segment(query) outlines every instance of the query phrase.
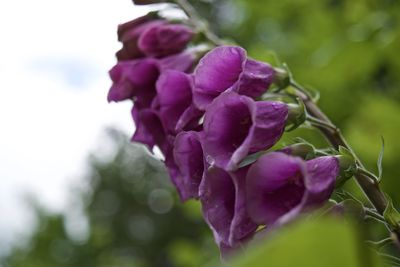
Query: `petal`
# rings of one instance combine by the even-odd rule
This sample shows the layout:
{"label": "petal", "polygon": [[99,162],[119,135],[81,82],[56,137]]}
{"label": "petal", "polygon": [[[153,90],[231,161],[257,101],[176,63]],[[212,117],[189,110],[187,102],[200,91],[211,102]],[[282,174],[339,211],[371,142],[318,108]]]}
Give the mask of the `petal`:
{"label": "petal", "polygon": [[202,116],[203,116],[204,112],[199,110],[192,102],[191,104],[183,113],[180,117],[176,125],[175,132],[179,132],[183,130],[194,130],[201,126],[199,121]]}
{"label": "petal", "polygon": [[229,174],[221,169],[213,167],[206,171],[199,190],[203,213],[205,220],[213,232],[217,244],[223,243],[227,244],[229,243],[230,229],[231,223],[234,216],[235,202],[235,186]]}
{"label": "petal", "polygon": [[236,91],[240,94],[246,95],[252,97],[258,97],[262,95],[268,88],[272,83],[274,79],[275,75],[275,71],[274,71],[273,67],[268,64],[258,61],[251,59],[247,59],[244,67],[243,71],[240,76]]}
{"label": "petal", "polygon": [[151,150],[155,144],[162,149],[166,146],[166,135],[165,131],[157,114],[154,110],[148,108],[146,109],[139,109],[134,106],[132,110],[132,115],[135,122],[136,128],[135,134],[133,135],[132,140],[138,142],[146,144],[149,148]]}
{"label": "petal", "polygon": [[162,149],[165,156],[165,165],[169,174],[171,181],[177,190],[179,196],[181,201],[183,202],[189,199],[190,197],[189,192],[186,188],[185,181],[181,172],[174,158],[173,145],[175,141],[175,138],[171,136],[168,136],[167,141],[168,144]]}
{"label": "petal", "polygon": [[338,160],[334,157],[329,156],[325,157],[320,157],[307,161],[306,166],[305,184],[306,190],[300,203],[288,213],[281,217],[277,223],[279,225],[285,224],[296,218],[301,213],[317,208],[329,199],[334,189],[336,177],[339,172],[339,167]]}
{"label": "petal", "polygon": [[199,137],[197,132],[190,131],[188,132],[182,132],[176,136],[173,153],[176,164],[183,178],[183,182],[185,186],[186,191],[184,195],[188,196],[188,198],[199,198],[199,186],[203,176],[204,168],[204,164],[203,151],[200,142]]}
{"label": "petal", "polygon": [[157,62],[151,59],[127,61],[117,63],[109,72],[110,77],[113,82],[108,94],[108,101],[114,101],[116,102],[132,98],[132,97],[141,95],[146,96],[150,94],[155,95],[155,83],[159,75],[159,68]]}
{"label": "petal", "polygon": [[329,199],[334,189],[337,175],[338,176],[340,168],[339,167],[338,159],[332,156],[327,156],[323,157],[320,157],[307,161],[308,180],[306,178],[307,198],[305,202],[307,206],[312,206],[321,204]]}
{"label": "petal", "polygon": [[300,158],[289,156],[283,153],[277,152],[272,152],[261,157],[250,167],[246,179],[246,195],[248,212],[253,221],[262,224],[272,225],[281,217],[293,209],[301,203],[305,190],[304,180],[306,165]]}
{"label": "petal", "polygon": [[184,52],[163,58],[159,60],[159,65],[162,72],[168,69],[179,70],[177,71],[187,72],[191,70],[193,66],[195,59],[195,57],[193,53],[186,51],[184,51]]}
{"label": "petal", "polygon": [[268,149],[275,145],[281,137],[284,131],[288,114],[288,109],[287,105],[281,102],[265,101],[257,101],[255,104],[255,111],[253,111],[252,118],[253,124],[248,135],[240,147],[232,155],[228,168],[233,169],[237,168],[237,166],[248,154],[257,152]]}
{"label": "petal", "polygon": [[247,209],[246,198],[246,176],[249,168],[243,168],[231,174],[235,187],[235,209],[233,218],[231,224],[230,228],[229,245],[234,246],[238,245],[242,241],[249,238],[255,231],[258,226],[249,216]]}
{"label": "petal", "polygon": [[238,247],[242,242],[250,237],[258,227],[249,217],[247,211],[245,202],[246,198],[245,193],[245,181],[247,169],[242,169],[234,173],[225,171],[219,168],[212,167],[204,173],[203,179],[200,185],[200,198],[205,219],[212,230],[217,243],[221,247]]}
{"label": "petal", "polygon": [[135,106],[134,106],[131,111],[132,116],[136,127],[134,135],[132,136],[131,141],[138,142],[146,145],[149,148],[150,152],[155,144],[155,143],[154,139],[147,129],[144,124],[139,111],[137,107]]}
{"label": "petal", "polygon": [[182,72],[172,70],[168,70],[160,75],[159,79],[156,84],[157,92],[157,96],[159,107],[159,111],[160,117],[166,129],[171,133],[175,133],[175,129],[178,121],[187,108],[191,105],[192,99],[192,92],[191,83],[190,79],[188,75]]}
{"label": "petal", "polygon": [[200,61],[194,72],[195,78],[194,103],[200,108],[204,110],[207,105],[217,96],[221,93],[234,85],[238,80],[243,69],[243,65],[246,59],[246,51],[240,47],[230,46],[220,46],[207,53]]}
{"label": "petal", "polygon": [[119,25],[118,30],[118,40],[123,43],[123,47],[118,53],[117,51],[117,56],[118,60],[126,60],[139,58],[144,56],[144,54],[138,46],[138,41],[140,37],[146,29],[153,27],[157,25],[161,25],[166,22],[162,20],[155,20],[153,16],[148,14],[141,17],[123,24]]}
{"label": "petal", "polygon": [[250,153],[254,153],[272,147],[280,138],[284,130],[288,109],[286,105],[280,102],[274,102],[264,101],[256,102],[250,98],[233,92],[225,92],[215,99],[206,110],[204,121],[204,150],[209,163],[228,170],[235,170],[240,161]]}
{"label": "petal", "polygon": [[193,31],[188,27],[184,25],[176,24],[164,24],[156,25],[152,27],[147,28],[141,35],[138,41],[138,45],[141,51],[143,51],[147,56],[160,57],[166,56],[170,55],[175,54],[183,50],[193,37]]}
{"label": "petal", "polygon": [[227,168],[230,162],[232,156],[236,149],[241,146],[246,139],[252,126],[252,120],[255,103],[249,98],[245,96],[241,96],[232,92],[225,92],[215,99],[207,109],[204,119],[204,128],[203,143],[205,155],[209,164],[217,166],[221,168]]}

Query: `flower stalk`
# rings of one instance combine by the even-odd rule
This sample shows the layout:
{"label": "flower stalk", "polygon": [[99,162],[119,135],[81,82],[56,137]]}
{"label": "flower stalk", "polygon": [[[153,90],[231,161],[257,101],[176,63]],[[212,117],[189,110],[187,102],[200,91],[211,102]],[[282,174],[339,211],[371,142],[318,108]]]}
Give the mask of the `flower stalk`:
{"label": "flower stalk", "polygon": [[225,44],[226,43],[222,40],[216,35],[211,31],[210,32],[209,27],[205,21],[199,16],[197,12],[190,3],[186,0],[173,0],[173,2],[179,6],[185,13],[188,17],[190,22],[195,29],[204,34],[204,35],[212,44],[216,45],[216,46]]}

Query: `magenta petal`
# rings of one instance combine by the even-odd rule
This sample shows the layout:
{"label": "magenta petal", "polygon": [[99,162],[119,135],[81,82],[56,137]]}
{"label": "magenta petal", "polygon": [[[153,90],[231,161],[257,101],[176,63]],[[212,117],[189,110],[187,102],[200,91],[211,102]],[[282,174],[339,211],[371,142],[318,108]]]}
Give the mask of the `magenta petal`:
{"label": "magenta petal", "polygon": [[273,152],[260,157],[258,161],[251,166],[247,175],[246,186],[247,206],[250,217],[256,222],[270,225],[280,225],[288,222],[296,217],[301,213],[321,205],[328,200],[333,191],[336,177],[339,171],[339,167],[337,159],[333,157],[321,157],[306,162],[300,158],[291,156],[280,152]]}
{"label": "magenta petal", "polygon": [[248,135],[242,144],[236,150],[233,154],[227,167],[231,169],[236,167],[244,157],[251,153],[253,153],[270,148],[279,141],[284,131],[288,114],[288,109],[287,105],[281,102],[265,101],[257,101],[255,104],[255,110],[252,115],[253,124],[249,131]]}
{"label": "magenta petal", "polygon": [[274,145],[282,135],[284,128],[288,110],[285,104],[278,102],[256,102],[250,98],[233,92],[225,92],[218,97],[209,105],[205,114],[204,123],[204,132],[203,141],[204,151],[208,162],[226,170],[232,170],[236,169],[239,162],[250,153],[254,153],[263,149],[267,149]]}
{"label": "magenta petal", "polygon": [[246,180],[247,202],[248,213],[255,222],[268,225],[276,222],[281,217],[301,203],[305,191],[304,180],[306,165],[300,158],[289,156],[283,153],[273,152],[260,157],[249,169]]}
{"label": "magenta petal", "polygon": [[187,196],[189,198],[199,198],[199,186],[203,176],[204,168],[204,164],[203,151],[199,139],[198,133],[191,131],[189,132],[182,132],[176,136],[174,147],[174,158],[177,166],[182,176],[183,180],[184,187],[186,191],[183,195]]}
{"label": "magenta petal", "polygon": [[139,111],[135,105],[132,109],[131,113],[136,127],[134,135],[132,137],[131,141],[139,142],[140,143],[144,144],[151,150],[155,144],[155,143],[154,139],[145,126],[142,119]]}
{"label": "magenta petal", "polygon": [[200,187],[200,198],[202,205],[203,213],[206,221],[212,230],[217,244],[222,247],[234,247],[253,234],[258,226],[250,220],[246,210],[245,199],[245,192],[244,188],[246,169],[235,173],[229,173],[219,168],[211,167],[204,175]]}
{"label": "magenta petal", "polygon": [[204,112],[199,110],[192,103],[183,113],[180,117],[176,125],[175,132],[179,132],[183,130],[193,130],[197,129],[200,125],[199,123],[199,119],[203,116]]}
{"label": "magenta petal", "polygon": [[302,200],[297,206],[278,220],[276,224],[281,225],[290,221],[297,217],[300,213],[317,208],[329,199],[334,189],[336,178],[339,173],[339,166],[338,161],[335,157],[329,156],[324,157],[320,157],[306,162],[307,175],[304,176],[305,190]]}
{"label": "magenta petal", "polygon": [[138,46],[138,42],[141,35],[149,28],[159,25],[165,24],[165,20],[155,20],[153,15],[148,14],[118,26],[118,40],[122,42],[123,46],[121,50],[117,52],[117,56],[118,60],[127,60],[139,58],[144,56],[144,54]]}
{"label": "magenta petal", "polygon": [[242,71],[242,66],[246,58],[246,54],[245,50],[239,47],[229,46],[220,46],[207,53],[200,61],[195,70],[195,79],[194,102],[199,108],[204,109],[212,100],[214,98],[224,91],[231,87],[237,82]]}
{"label": "magenta petal", "polygon": [[151,59],[143,59],[139,60],[126,61],[117,63],[109,72],[111,78],[113,82],[108,94],[108,101],[114,101],[116,102],[132,98],[135,96],[141,96],[155,95],[155,89],[154,85],[159,75],[159,70],[157,62]]}
{"label": "magenta petal", "polygon": [[211,167],[206,173],[200,185],[200,200],[201,200],[204,217],[206,221],[212,230],[217,244],[223,243],[228,244],[229,240],[231,223],[234,215],[235,197],[235,186],[229,174],[221,169]]}
{"label": "magenta petal", "polygon": [[[160,117],[165,127],[170,133],[174,133],[178,122],[184,113],[192,104],[192,85],[190,76],[182,72],[171,70],[167,70],[160,76],[156,86],[157,88],[157,97],[159,108],[158,106]],[[182,128],[194,118],[187,116],[193,115],[199,117],[195,112],[185,114],[185,121],[180,120],[180,127]]]}
{"label": "magenta petal", "polygon": [[159,60],[159,64],[161,72],[162,72],[168,69],[171,69],[184,72],[188,72],[192,69],[195,59],[195,57],[193,53],[186,51],[160,59]]}
{"label": "magenta petal", "polygon": [[183,50],[193,37],[193,31],[188,27],[184,25],[176,24],[159,24],[152,27],[147,28],[141,35],[138,42],[138,45],[141,51],[142,51],[148,56],[157,57],[161,57],[170,55],[175,54]]}
{"label": "magenta petal", "polygon": [[234,153],[242,144],[246,140],[252,126],[252,119],[255,108],[255,103],[249,98],[245,96],[241,96],[232,92],[226,92],[218,97],[213,102],[208,108],[205,114],[204,121],[204,126],[203,143],[205,155],[209,164],[217,166],[221,168],[225,168],[229,165],[231,157]]}
{"label": "magenta petal", "polygon": [[146,144],[151,151],[154,145],[158,145],[162,149],[166,144],[166,136],[165,131],[157,114],[154,110],[148,108],[146,109],[138,109],[135,105],[132,109],[132,116],[134,120],[136,126],[136,130],[131,140],[134,141]]}
{"label": "magenta petal", "polygon": [[258,61],[250,59],[247,59],[246,63],[245,63],[243,71],[240,76],[237,86],[235,90],[240,94],[246,95],[252,97],[258,97],[264,93],[272,83],[274,79],[275,75],[275,71],[274,71],[273,67],[268,64]]}
{"label": "magenta petal", "polygon": [[340,170],[339,166],[338,159],[332,156],[326,156],[324,157],[320,157],[307,161],[308,178],[306,181],[307,195],[307,199],[304,201],[306,205],[318,205],[328,200],[334,189],[335,183]]}
{"label": "magenta petal", "polygon": [[247,239],[254,233],[258,226],[249,216],[247,209],[246,200],[246,177],[248,168],[243,168],[231,174],[233,180],[235,185],[235,212],[231,224],[230,228],[229,245],[235,246],[241,241]]}
{"label": "magenta petal", "polygon": [[194,74],[195,78],[194,97],[194,103],[199,109],[204,110],[212,101],[216,97],[223,92],[228,90],[232,90],[240,94],[255,98],[261,96],[268,88],[274,80],[275,74],[273,67],[268,64],[251,59],[247,57],[246,51],[242,48],[234,46],[220,46],[212,50],[203,57],[196,68]]}
{"label": "magenta petal", "polygon": [[191,197],[189,193],[190,193],[186,188],[186,186],[184,178],[175,160],[174,155],[174,146],[175,138],[172,136],[168,136],[167,139],[166,145],[164,146],[162,150],[164,155],[165,155],[165,165],[169,174],[171,181],[177,190],[177,191],[182,202],[186,201],[187,200]]}
{"label": "magenta petal", "polygon": [[155,102],[159,111],[163,123],[166,129],[172,134],[177,133],[183,130],[190,130],[196,128],[198,125],[199,118],[204,114],[194,106],[192,102],[192,77],[189,75],[179,71],[171,70],[166,70],[159,78],[157,85],[157,97]]}

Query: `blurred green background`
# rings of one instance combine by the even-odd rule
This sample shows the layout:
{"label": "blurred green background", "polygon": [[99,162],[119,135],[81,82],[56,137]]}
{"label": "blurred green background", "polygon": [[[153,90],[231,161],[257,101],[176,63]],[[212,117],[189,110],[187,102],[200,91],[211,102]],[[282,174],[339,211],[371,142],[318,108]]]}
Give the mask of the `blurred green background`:
{"label": "blurred green background", "polygon": [[[215,31],[223,37],[228,37],[247,49],[253,58],[270,62],[275,65],[286,62],[297,80],[308,87],[317,89],[321,92],[320,106],[341,129],[357,153],[371,170],[376,171],[376,162],[380,148],[380,136],[384,137],[386,145],[383,166],[383,188],[394,200],[397,207],[400,202],[400,152],[400,90],[400,0],[296,0],[265,1],[253,0],[210,0],[206,1],[192,1],[201,14],[206,17]],[[61,266],[193,266],[216,265],[219,255],[211,234],[202,219],[198,203],[191,201],[184,205],[180,204],[161,163],[147,153],[143,147],[128,142],[129,137],[115,130],[107,130],[117,152],[113,157],[105,160],[95,154],[89,157],[90,174],[87,178],[88,190],[71,190],[75,200],[71,207],[78,206],[83,209],[83,226],[79,224],[68,226],[68,219],[65,215],[50,213],[37,204],[31,204],[37,216],[37,227],[29,238],[20,242],[9,255],[0,260],[2,266],[30,266],[34,267]],[[341,229],[330,227],[333,222],[325,222],[320,226],[303,226],[286,241],[284,235],[275,247],[264,248],[280,259],[286,256],[285,248],[295,249],[292,244],[307,248],[298,255],[294,262],[277,260],[282,264],[262,266],[291,266],[297,262],[298,266],[320,266],[316,254],[321,254],[320,261],[334,256],[335,248],[340,250],[342,241],[349,247],[346,251],[356,251],[357,243],[346,239],[355,234],[352,227]],[[307,129],[299,129],[287,136],[286,141],[299,134],[311,142],[324,145],[323,139],[316,133]],[[267,262],[268,257],[262,248],[248,261],[238,262],[236,266],[260,266],[259,262]],[[350,255],[331,266],[366,266]],[[310,242],[305,244],[304,239],[313,240],[312,233],[318,238],[325,233],[324,243],[333,245],[323,250],[324,244]],[[385,232],[379,227],[369,230],[371,237],[381,238]],[[353,182],[348,187],[358,196],[362,196]],[[317,259],[314,263],[299,261],[304,258]],[[333,255],[322,253],[330,250]]]}

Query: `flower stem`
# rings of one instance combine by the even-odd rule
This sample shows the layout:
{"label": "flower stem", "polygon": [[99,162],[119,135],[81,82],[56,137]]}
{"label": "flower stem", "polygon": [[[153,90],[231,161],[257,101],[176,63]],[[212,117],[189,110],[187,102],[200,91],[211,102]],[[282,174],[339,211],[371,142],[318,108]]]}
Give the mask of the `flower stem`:
{"label": "flower stem", "polygon": [[199,16],[197,12],[191,4],[186,0],[172,0],[185,12],[193,26],[199,31],[203,33],[206,38],[212,43],[215,45],[223,45],[224,41],[222,40],[216,35],[211,31],[210,32],[209,27],[205,21]]}

